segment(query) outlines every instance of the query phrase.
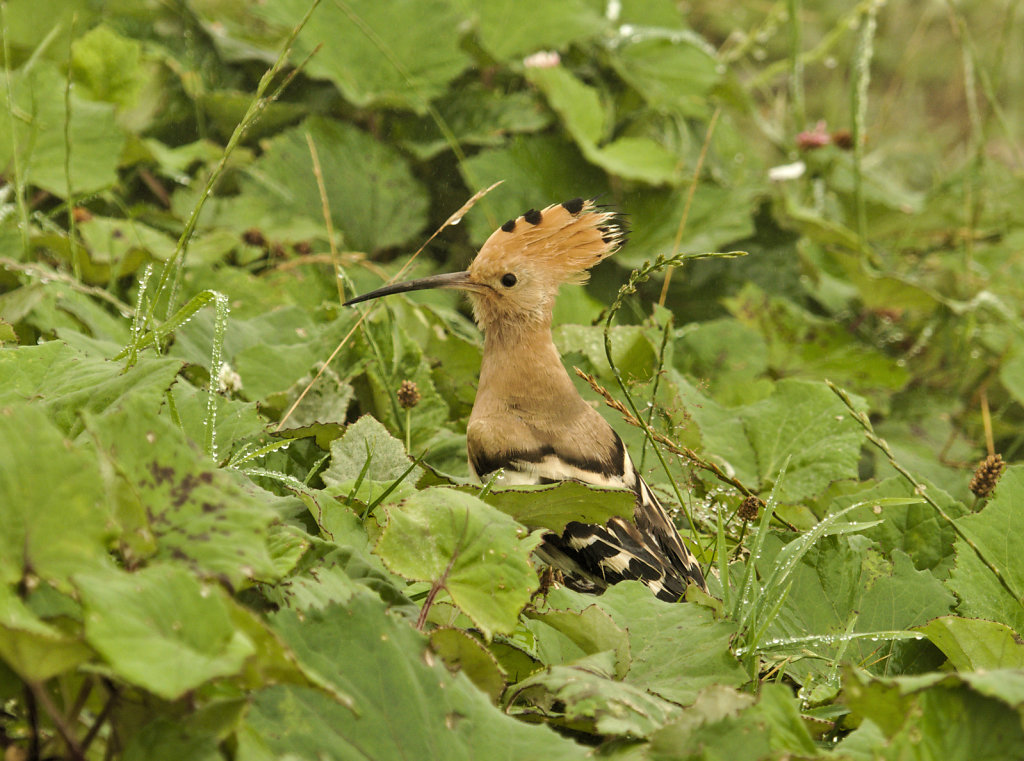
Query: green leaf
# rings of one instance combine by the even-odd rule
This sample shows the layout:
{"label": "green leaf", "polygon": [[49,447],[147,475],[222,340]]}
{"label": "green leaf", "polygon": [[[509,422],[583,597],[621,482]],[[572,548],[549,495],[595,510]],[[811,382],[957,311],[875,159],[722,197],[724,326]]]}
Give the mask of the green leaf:
{"label": "green leaf", "polygon": [[650,138],[642,136],[623,136],[597,149],[584,149],[584,154],[591,161],[612,174],[624,179],[640,181],[651,185],[674,184],[679,181],[681,163],[678,157],[666,147]]}
{"label": "green leaf", "polygon": [[647,137],[621,137],[606,145],[604,143],[608,130],[608,116],[596,89],[582,83],[562,66],[538,68],[528,70],[529,80],[543,92],[552,108],[559,114],[563,125],[589,161],[622,178],[637,180],[653,184],[670,183],[678,180],[679,162],[675,155],[666,148]]}
{"label": "green leaf", "polygon": [[[0,166],[13,166],[14,150],[19,154],[20,169],[27,184],[43,189],[60,198],[67,196],[65,123],[68,117],[65,108],[65,79],[50,62],[38,61],[29,69],[12,72],[9,80],[14,102],[9,101],[7,88],[0,89],[0,134],[14,137],[0,141]],[[72,193],[79,194],[95,192],[113,185],[117,179],[116,171],[125,141],[124,135],[114,122],[114,106],[81,99],[72,90],[70,125],[70,179]]]}
{"label": "green leaf", "polygon": [[586,668],[556,665],[535,674],[510,688],[509,711],[515,714],[529,715],[538,712],[573,730],[606,735],[640,738],[647,736],[672,719],[680,711],[679,707],[650,693],[642,688],[614,680]]}
{"label": "green leaf", "polygon": [[799,502],[820,493],[832,481],[855,477],[863,433],[859,425],[849,417],[844,406],[824,384],[793,380],[782,380],[777,383],[771,397],[740,409],[739,414],[756,455],[762,489],[768,488],[774,481],[784,462],[789,461],[785,478],[779,485],[779,500],[785,502]]}
{"label": "green leaf", "polygon": [[[392,481],[402,476],[412,462],[406,453],[403,444],[396,439],[373,416],[365,415],[347,428],[344,435],[331,443],[331,465],[321,476],[326,484],[337,485],[350,481],[359,477],[368,458],[369,466],[363,478],[378,482]],[[415,484],[423,472],[417,467],[405,478],[408,483]]]}
{"label": "green leaf", "polygon": [[441,627],[431,631],[429,636],[431,648],[445,663],[451,672],[462,672],[495,703],[500,699],[506,685],[505,677],[495,657],[475,638],[463,630],[449,627]]}
{"label": "green leaf", "polygon": [[[313,117],[298,127],[283,132],[270,140],[263,155],[254,163],[242,193],[252,193],[266,201],[270,213],[277,217],[302,216],[322,223],[322,203],[314,173],[307,134],[315,144],[323,176],[331,179],[327,184],[327,201],[335,227],[343,232],[349,249],[371,251],[401,244],[417,236],[425,224],[428,199],[421,185],[412,175],[404,159],[395,149],[346,123]],[[340,48],[336,40],[329,48]]]}
{"label": "green leaf", "polygon": [[400,506],[388,509],[388,521],[375,550],[390,570],[409,579],[429,582],[448,591],[452,601],[473,620],[489,640],[494,632],[508,633],[515,628],[519,613],[538,587],[537,575],[530,561],[530,554],[542,537],[528,534],[524,528],[504,514],[473,497],[447,488],[433,487],[414,494]]}
{"label": "green leaf", "polygon": [[469,188],[482,188],[500,180],[505,182],[493,191],[466,215],[471,240],[479,246],[504,221],[521,215],[525,210],[553,202],[581,196],[597,196],[607,188],[607,180],[601,171],[587,162],[574,145],[557,136],[516,136],[503,148],[486,149],[460,163],[460,171]]}
{"label": "green leaf", "polygon": [[[814,654],[815,658],[803,658],[786,669],[792,677],[806,684],[834,680],[835,658],[846,658],[885,673],[938,666],[934,651],[925,642],[897,641],[873,633],[898,632],[948,613],[954,602],[937,578],[928,572],[915,570],[908,556],[898,550],[893,552],[894,562],[891,570],[869,549],[865,538],[854,535],[821,538],[792,572],[789,593],[767,634],[766,652],[776,651],[780,657],[793,652]],[[766,543],[758,569],[763,576],[777,561],[778,538],[770,536]]]}
{"label": "green leaf", "polygon": [[[871,504],[872,500],[916,496],[913,489],[902,476],[895,476],[854,494],[835,499],[835,508],[843,508],[857,502],[869,503],[848,513],[849,521],[860,522],[881,518],[882,524],[864,530],[863,535],[877,542],[883,551],[888,554],[899,549],[910,557],[916,568],[931,571],[940,578],[953,563],[953,552],[956,535],[953,527],[943,520],[931,505],[921,502],[904,505],[891,505]],[[936,500],[948,515],[959,516],[965,508],[939,489],[929,486],[928,495]]]}
{"label": "green leaf", "polygon": [[1003,386],[1018,403],[1024,406],[1024,352],[1019,352],[1009,358],[1001,364],[999,377]]}
{"label": "green leaf", "polygon": [[[951,761],[1016,758],[1024,754],[1024,731],[1021,727],[1019,710],[1024,693],[1024,682],[1019,671],[997,671],[957,675],[936,673],[913,677],[874,679],[848,668],[844,676],[844,695],[847,703],[856,715],[869,720],[881,730],[884,741],[873,746],[875,757],[896,758],[931,758]],[[855,732],[847,742],[861,741]]]}
{"label": "green leaf", "polygon": [[[730,642],[735,633],[735,625],[715,621],[711,610],[692,603],[666,603],[657,599],[641,583],[629,581],[614,585],[594,603],[611,615],[617,625],[629,631],[632,663],[625,681],[674,702],[685,704],[691,703],[701,689],[711,684],[742,685],[748,678],[730,651]],[[589,599],[579,595],[572,596],[564,589],[548,595],[551,605],[561,607],[563,596],[578,600]],[[686,642],[686,657],[679,657],[679,645]]]}
{"label": "green leaf", "polygon": [[596,605],[592,605],[578,612],[570,610],[552,610],[528,613],[531,621],[540,623],[558,632],[571,642],[577,650],[565,653],[559,658],[552,657],[552,653],[545,646],[545,638],[542,632],[532,627],[537,635],[542,658],[547,664],[568,663],[582,657],[612,650],[615,654],[615,678],[624,679],[631,666],[630,645],[627,631],[616,624],[609,614]]}
{"label": "green leaf", "polygon": [[696,702],[679,717],[650,737],[650,757],[659,761],[682,758],[695,758],[730,759],[736,761],[754,761],[769,757],[772,749],[769,729],[760,722],[751,719],[745,712],[752,711],[753,697],[723,686],[710,686],[697,695]]}
{"label": "green leaf", "polygon": [[583,83],[561,65],[549,68],[533,68],[527,70],[528,79],[543,92],[552,108],[560,116],[562,124],[580,147],[586,152],[588,146],[595,146],[606,138],[607,128],[607,114],[596,89]]}
{"label": "green leaf", "polygon": [[173,255],[177,242],[169,236],[137,220],[106,217],[96,215],[78,225],[77,229],[89,251],[90,259],[95,263],[110,264],[117,276],[129,274],[145,263],[148,257],[160,261],[165,261]]}
{"label": "green leaf", "polygon": [[81,86],[92,99],[116,104],[122,107],[130,107],[135,103],[146,78],[140,67],[141,45],[137,41],[123,37],[104,24],[99,24],[75,41],[72,47],[72,69],[75,86]]}
{"label": "green leaf", "polygon": [[[552,485],[534,486],[523,486],[505,489],[492,489],[482,498],[484,502],[506,514],[528,528],[544,528],[560,534],[568,522],[575,521],[582,523],[603,524],[615,516],[632,519],[636,504],[636,496],[632,491],[599,488],[578,482],[568,481]],[[482,489],[468,485],[457,488],[465,493],[477,495]]]}
{"label": "green leaf", "polygon": [[1000,669],[1024,669],[1024,642],[1019,634],[1000,623],[978,619],[969,619],[952,616],[942,616],[916,628],[926,635],[946,655],[953,667],[960,671],[970,671]]}
{"label": "green leaf", "polygon": [[5,584],[0,584],[0,662],[4,662],[24,680],[34,682],[42,682],[54,676],[71,670],[92,657],[92,651],[77,634],[70,634],[42,620]]}
{"label": "green leaf", "polygon": [[[858,606],[860,613],[856,627],[858,632],[897,631],[911,628],[931,619],[948,613],[956,603],[955,599],[944,587],[941,581],[928,571],[915,569],[909,556],[898,550],[894,550],[892,574],[877,579],[864,594]],[[923,656],[920,642],[910,641],[888,642],[856,642],[847,653],[848,657],[858,650],[864,660],[873,661],[883,657],[883,673],[899,673],[912,670],[908,662]]]}
{"label": "green leaf", "polygon": [[[979,513],[964,516],[956,521],[963,532],[970,537],[986,558],[1000,570],[1013,590],[1024,590],[1024,560],[1016,550],[1024,540],[1024,515],[1019,508],[1024,500],[1024,465],[1012,465],[1005,470],[993,496]],[[959,611],[966,616],[987,619],[1005,624],[1018,633],[1024,632],[1024,606],[1019,598],[1012,597],[966,543],[958,538],[956,542],[957,563],[947,584],[961,601]]]}
{"label": "green leaf", "polygon": [[103,482],[96,475],[100,470],[95,453],[72,445],[45,416],[39,405],[16,404],[0,408],[0,521],[0,587],[20,583],[30,574],[48,581],[63,591],[70,591],[68,576],[78,571],[110,567],[107,543],[115,535]]}
{"label": "green leaf", "polygon": [[[663,190],[638,189],[623,200],[622,209],[630,220],[631,234],[629,244],[614,258],[622,267],[635,268],[660,254],[669,255],[685,251],[696,252],[721,251],[730,243],[744,239],[754,234],[754,224],[750,209],[755,200],[754,188],[746,187],[723,187],[706,181],[699,184],[687,211],[688,193],[679,192],[667,193]],[[676,238],[685,212],[686,224],[676,247]]]}
{"label": "green leaf", "polygon": [[[429,101],[443,92],[446,85],[471,62],[460,47],[458,31],[460,19],[448,3],[441,0],[397,0],[384,4],[369,0],[321,3],[296,40],[294,58],[301,61],[318,46],[323,45],[307,66],[312,76],[328,79],[335,84],[347,100],[358,107],[383,106],[406,108],[425,114]],[[246,7],[259,18],[269,21],[283,31],[297,24],[309,7],[307,0],[278,0],[264,5]]]}
{"label": "green leaf", "polygon": [[563,50],[573,42],[596,36],[608,27],[608,23],[595,6],[582,0],[537,0],[530,5],[528,12],[524,12],[523,6],[515,0],[497,0],[485,3],[478,3],[471,0],[455,0],[454,5],[472,20],[483,47],[496,59],[504,61],[540,50]]}
{"label": "green leaf", "polygon": [[818,750],[799,711],[800,702],[787,685],[778,683],[766,683],[761,685],[758,703],[748,711],[751,716],[756,716],[765,722],[770,732],[772,748],[795,754],[815,755]]}
{"label": "green leaf", "polygon": [[687,115],[700,116],[707,111],[707,98],[720,77],[719,64],[702,39],[695,34],[672,30],[644,30],[636,35],[637,39],[617,47],[611,61],[621,76],[653,107],[667,109],[678,109]]}
{"label": "green leaf", "polygon": [[893,359],[871,345],[855,338],[848,329],[836,323],[835,319],[816,317],[785,298],[771,297],[756,286],[748,283],[739,294],[724,301],[727,307],[738,319],[759,331],[767,342],[769,367],[779,375],[799,375],[812,378],[826,377],[841,386],[850,386],[862,393],[874,392],[887,398],[907,384],[911,374]]}
{"label": "green leaf", "polygon": [[[97,445],[115,465],[119,476],[119,510],[129,557],[154,553],[156,558],[186,561],[201,574],[219,577],[236,588],[254,579],[269,581],[277,578],[276,564],[270,554],[268,526],[277,517],[254,484],[235,473],[218,470],[179,429],[157,411],[147,400],[129,396],[115,410],[98,417],[88,417],[88,429],[97,441]],[[155,537],[155,549],[149,546]]]}
{"label": "green leaf", "polygon": [[146,399],[154,408],[158,407],[182,366],[179,360],[143,357],[128,373],[122,364],[76,351],[64,343],[55,341],[37,346],[20,347],[15,350],[0,352],[0,402],[30,398],[45,405],[54,421],[67,433],[75,436],[82,430],[81,413],[101,413],[127,396],[140,400]]}
{"label": "green leaf", "polygon": [[76,574],[75,579],[84,604],[86,639],[105,659],[117,676],[168,700],[173,700],[213,679],[238,673],[247,658],[255,652],[254,643],[233,625],[229,611],[232,603],[218,585],[202,583],[186,570],[174,566],[156,565],[132,574],[117,572]]}
{"label": "green leaf", "polygon": [[[265,743],[274,758],[290,753],[306,758],[331,758],[339,761],[400,758],[442,758],[454,761],[485,758],[501,761],[532,761],[537,758],[584,759],[587,752],[546,728],[520,723],[502,714],[462,675],[451,676],[439,661],[426,651],[426,639],[404,622],[386,613],[381,602],[364,593],[356,595],[346,607],[334,606],[301,616],[286,610],[274,616],[274,626],[306,668],[315,669],[343,693],[352,696],[353,711],[319,692],[300,688],[270,687],[254,694],[247,722],[249,729]],[[361,652],[374,657],[353,657]]]}
{"label": "green leaf", "polygon": [[218,739],[213,733],[192,725],[184,725],[181,721],[160,717],[150,722],[131,738],[124,751],[124,761],[174,761],[178,759],[187,758],[193,761],[218,761],[223,758],[218,748]]}
{"label": "green leaf", "polygon": [[[498,91],[473,83],[447,92],[434,103],[437,112],[460,146],[501,146],[510,134],[541,131],[552,122],[551,114],[534,92]],[[396,121],[392,132],[407,149],[423,160],[430,159],[446,150],[452,150],[451,139],[442,132],[435,116],[420,116]]]}

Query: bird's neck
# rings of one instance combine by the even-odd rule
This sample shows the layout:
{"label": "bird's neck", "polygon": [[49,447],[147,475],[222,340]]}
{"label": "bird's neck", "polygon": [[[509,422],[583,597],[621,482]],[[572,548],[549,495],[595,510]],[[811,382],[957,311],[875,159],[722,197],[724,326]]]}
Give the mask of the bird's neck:
{"label": "bird's neck", "polygon": [[503,400],[523,411],[539,411],[554,404],[573,402],[580,399],[554,345],[549,321],[527,326],[518,325],[513,329],[502,326],[490,326],[485,329],[485,342],[476,404],[491,403]]}

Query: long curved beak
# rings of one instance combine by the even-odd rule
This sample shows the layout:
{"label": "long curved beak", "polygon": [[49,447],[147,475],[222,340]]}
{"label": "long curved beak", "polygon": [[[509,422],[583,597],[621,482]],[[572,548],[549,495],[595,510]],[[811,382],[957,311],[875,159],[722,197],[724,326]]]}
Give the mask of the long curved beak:
{"label": "long curved beak", "polygon": [[479,290],[484,287],[472,281],[468,271],[442,274],[391,284],[362,295],[353,298],[344,303],[344,306],[350,306],[362,302],[393,294],[418,290],[439,288],[446,289]]}

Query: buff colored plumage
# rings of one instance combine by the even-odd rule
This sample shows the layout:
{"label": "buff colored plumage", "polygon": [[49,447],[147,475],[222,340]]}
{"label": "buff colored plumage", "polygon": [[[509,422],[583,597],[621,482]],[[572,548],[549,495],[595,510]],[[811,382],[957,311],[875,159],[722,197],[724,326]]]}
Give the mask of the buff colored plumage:
{"label": "buff colored plumage", "polygon": [[623,236],[612,212],[598,210],[590,200],[574,199],[506,222],[488,238],[467,271],[435,276],[391,285],[353,299],[350,304],[394,293],[429,288],[456,288],[468,292],[477,323],[484,331],[484,348],[478,392],[467,427],[467,446],[471,470],[484,481],[501,470],[500,481],[507,484],[535,484],[569,480],[630,489],[638,496],[633,522],[618,517],[603,526],[570,522],[561,536],[550,534],[537,551],[544,560],[562,571],[568,585],[578,590],[598,593],[622,579],[640,579],[662,600],[680,600],[690,580],[706,590],[703,574],[658,500],[636,470],[618,435],[593,407],[581,398],[565,369],[551,338],[552,309],[560,285],[585,282],[590,268],[619,249]]}

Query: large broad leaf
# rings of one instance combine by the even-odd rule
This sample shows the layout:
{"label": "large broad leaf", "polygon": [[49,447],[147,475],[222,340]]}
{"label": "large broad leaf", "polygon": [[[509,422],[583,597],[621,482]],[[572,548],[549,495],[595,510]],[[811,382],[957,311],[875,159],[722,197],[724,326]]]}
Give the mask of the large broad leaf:
{"label": "large broad leaf", "polygon": [[426,222],[427,196],[400,154],[389,146],[346,123],[313,117],[300,126],[282,133],[270,141],[264,154],[255,164],[243,190],[257,194],[268,202],[268,211],[277,216],[304,216],[322,222],[322,202],[314,172],[307,134],[314,143],[326,183],[327,201],[335,226],[345,234],[347,248],[368,251],[404,243],[417,235]]}
{"label": "large broad leaf", "polygon": [[[362,474],[365,479],[379,482],[392,481],[401,477],[412,464],[402,444],[396,439],[373,417],[365,415],[347,428],[345,435],[331,443],[332,464],[322,475],[324,482],[330,485],[342,484],[358,478]],[[406,478],[407,483],[415,484],[421,475],[421,469],[415,467]]]}
{"label": "large broad leaf", "polygon": [[489,194],[467,214],[466,219],[472,241],[479,246],[500,225],[510,218],[515,218],[531,208],[536,208],[577,197],[594,197],[605,191],[608,183],[603,173],[584,159],[575,145],[558,136],[518,136],[505,147],[485,150],[460,163],[460,171],[467,185],[473,188],[486,187],[500,180],[505,182]]}
{"label": "large broad leaf", "polygon": [[[932,506],[922,501],[906,505],[887,505],[883,508],[870,504],[873,499],[915,497],[914,490],[900,475],[881,482],[869,489],[836,499],[834,503],[836,509],[860,502],[866,503],[847,514],[850,522],[865,522],[882,519],[879,525],[865,529],[861,534],[878,542],[883,551],[887,553],[899,550],[907,554],[917,568],[929,570],[941,579],[953,564],[953,552],[956,535],[952,526],[944,520]],[[930,486],[927,493],[939,503],[948,515],[960,516],[965,508],[940,489]]]}
{"label": "large broad leaf", "polygon": [[65,432],[74,435],[82,430],[80,412],[101,413],[127,395],[137,399],[146,399],[156,409],[182,366],[181,361],[162,358],[143,358],[127,373],[123,364],[78,351],[61,342],[54,342],[0,353],[0,401],[29,400],[45,405],[53,419]]}
{"label": "large broad leaf", "polygon": [[[931,572],[915,569],[909,556],[898,550],[894,550],[892,574],[877,579],[865,592],[858,605],[860,613],[856,627],[857,632],[894,631],[908,629],[952,610],[956,600]],[[857,643],[845,652],[848,658],[859,652],[861,661],[876,664],[874,668],[881,674],[894,674],[920,670],[922,665],[933,668],[937,665],[934,657],[923,651],[924,643],[911,640],[889,642],[868,640]]]}
{"label": "large broad leaf", "polygon": [[[732,188],[701,182],[688,206],[688,192],[667,193],[662,190],[642,189],[631,193],[624,199],[622,209],[629,217],[631,230],[630,243],[614,258],[624,267],[635,268],[659,255],[671,255],[681,252],[704,252],[719,251],[732,242],[747,238],[755,232],[751,208],[755,201],[754,192],[748,186]],[[676,239],[684,214],[687,220],[677,247]]]}
{"label": "large broad leaf", "polygon": [[609,143],[604,143],[608,126],[607,114],[596,89],[583,83],[561,66],[552,68],[530,69],[530,80],[544,92],[550,105],[559,115],[564,126],[589,161],[620,177],[654,184],[671,183],[678,179],[680,163],[675,154],[649,137],[621,137]]}
{"label": "large broad leaf", "polygon": [[[309,63],[308,72],[314,76],[330,79],[350,102],[358,106],[397,106],[425,113],[430,100],[441,94],[448,82],[469,64],[469,57],[460,49],[458,29],[461,19],[444,0],[392,0],[384,4],[373,0],[345,0],[345,2],[322,2],[296,40],[295,59],[300,60],[322,45]],[[309,8],[308,0],[276,0],[270,3],[247,7],[252,13],[284,30],[296,25]]]}
{"label": "large broad leaf", "polygon": [[75,85],[84,87],[94,100],[109,102],[128,109],[134,104],[147,78],[140,65],[142,47],[139,42],[122,36],[106,25],[100,24],[75,41],[72,50],[72,67]]}
{"label": "large broad leaf", "polygon": [[608,23],[595,6],[582,0],[538,0],[525,7],[515,0],[497,0],[480,4],[471,0],[454,0],[453,5],[460,7],[474,25],[483,46],[492,56],[501,61],[535,52],[554,49],[563,50],[572,42],[595,36],[608,27]]}
{"label": "large broad leaf", "polygon": [[411,116],[405,120],[396,120],[392,128],[392,135],[419,158],[425,160],[455,147],[452,143],[463,146],[498,146],[504,143],[510,134],[540,131],[552,121],[551,116],[536,93],[525,91],[513,92],[486,88],[477,84],[470,84],[447,92],[434,103],[440,122],[433,116]]}
{"label": "large broad leaf", "polygon": [[74,577],[84,603],[86,641],[102,654],[117,676],[171,701],[210,680],[239,672],[247,658],[255,652],[255,644],[231,621],[230,608],[233,604],[218,585],[202,583],[186,570],[178,567],[155,565],[133,574],[118,572],[79,574]]}
{"label": "large broad leaf", "polygon": [[1021,595],[1024,588],[1024,560],[1018,550],[1024,540],[1024,513],[1019,509],[1024,500],[1024,466],[1016,465],[1006,469],[992,498],[980,513],[968,515],[957,520],[959,527],[973,542],[986,559],[1000,571],[1015,595],[1011,596],[987,566],[978,557],[975,551],[961,539],[956,540],[957,563],[947,584],[961,600],[959,611],[968,616],[988,619],[1006,624],[1019,634],[1024,632],[1024,599]]}
{"label": "large broad leaf", "polygon": [[[223,757],[219,748],[224,733],[222,728],[208,725],[210,710],[188,716],[186,720],[157,717],[136,733],[126,745],[123,757],[124,761],[176,761],[187,758],[191,761],[221,761]],[[236,701],[237,706],[230,718],[235,719],[244,707],[244,701]]]}
{"label": "large broad leaf", "polygon": [[1024,646],[1019,635],[1003,624],[979,619],[967,619],[954,616],[944,616],[935,619],[917,629],[923,633],[946,655],[952,665],[959,671],[1024,668]]}
{"label": "large broad leaf", "polygon": [[[905,669],[938,666],[941,660],[926,643],[911,641],[895,642],[870,633],[903,630],[949,612],[954,600],[931,573],[915,569],[909,558],[897,549],[891,569],[869,547],[864,537],[845,535],[821,538],[808,552],[791,574],[789,592],[782,603],[777,617],[766,633],[766,651],[780,657],[812,653],[817,657],[798,659],[787,671],[797,680],[807,684],[829,680],[834,674],[834,659],[843,657],[859,663],[871,664],[873,670],[883,673]],[[766,575],[779,549],[779,540],[771,535],[765,545],[759,570]],[[864,640],[845,641],[843,634],[865,634]]]}
{"label": "large broad leaf", "polygon": [[869,752],[876,758],[911,758],[973,761],[1018,758],[1024,756],[1024,730],[1021,725],[1020,710],[1024,700],[1024,679],[1019,671],[992,671],[981,673],[951,674],[934,673],[915,677],[875,679],[849,668],[844,676],[844,698],[856,716],[870,720],[840,745],[840,751],[849,746],[851,752]]}
{"label": "large broad leaf", "polygon": [[78,231],[89,251],[91,262],[111,265],[115,276],[134,272],[149,257],[164,262],[174,254],[176,241],[170,236],[137,220],[106,217],[96,215],[78,225]]}
{"label": "large broad leaf", "polygon": [[557,607],[576,607],[581,604],[595,604],[610,615],[617,625],[629,630],[631,650],[631,667],[625,681],[675,702],[685,704],[692,702],[699,691],[710,684],[740,685],[747,681],[747,676],[731,652],[729,645],[736,630],[733,624],[715,621],[711,610],[695,604],[662,602],[653,596],[647,588],[637,582],[623,582],[614,586],[592,603],[590,598],[561,589],[549,595],[550,604]]}
{"label": "large broad leaf", "polygon": [[75,667],[92,656],[92,651],[77,634],[69,634],[42,620],[5,584],[0,584],[0,662],[4,662],[23,679],[34,682],[41,682]]}
{"label": "large broad leaf", "polygon": [[539,534],[528,535],[526,529],[501,512],[472,496],[448,488],[430,488],[417,493],[401,505],[388,510],[388,522],[375,549],[391,571],[410,579],[428,582],[447,591],[455,603],[466,613],[489,639],[494,632],[509,633],[515,628],[519,613],[538,587],[537,575],[530,561],[530,553],[540,540]]}
{"label": "large broad leaf", "polygon": [[608,114],[601,100],[597,89],[583,83],[564,67],[558,66],[550,68],[540,68],[527,70],[530,81],[544,93],[549,103],[559,116],[564,127],[582,149],[596,145],[605,139],[609,126]]}
{"label": "large broad leaf", "polygon": [[269,550],[269,525],[277,517],[252,483],[231,472],[218,470],[177,427],[147,401],[128,397],[117,409],[99,417],[88,417],[88,426],[106,456],[112,461],[121,478],[118,511],[125,533],[123,551],[134,561],[154,553],[156,558],[175,559],[190,563],[198,573],[217,577],[236,587],[255,579],[269,581],[276,579],[279,572]]}
{"label": "large broad leaf", "polygon": [[769,682],[759,686],[757,703],[752,695],[722,686],[711,686],[702,691],[695,702],[678,718],[650,737],[649,757],[658,761],[671,761],[682,758],[728,759],[732,761],[760,761],[765,758],[818,757],[818,749],[809,734],[798,709],[799,702],[787,685]]}
{"label": "large broad leaf", "polygon": [[[528,613],[530,620],[527,625],[537,638],[536,650],[546,664],[567,664],[585,657],[608,651],[615,653],[614,674],[619,680],[625,677],[630,667],[630,643],[627,631],[616,624],[609,614],[594,604],[579,611],[555,609]],[[558,632],[556,637],[551,632]]]}
{"label": "large broad leaf", "polygon": [[[730,759],[730,761],[754,761],[769,757],[772,749],[768,728],[753,719],[747,712],[754,709],[754,697],[723,686],[713,686],[701,691],[692,707],[650,737],[650,758],[662,761],[684,758]],[[765,688],[776,686],[766,683]]]}
{"label": "large broad leaf", "polygon": [[784,464],[788,462],[785,476],[778,486],[779,501],[796,503],[820,494],[833,481],[856,477],[863,433],[858,424],[849,417],[844,406],[824,384],[790,379],[777,382],[769,398],[738,408],[725,408],[708,399],[682,378],[678,378],[677,387],[690,415],[699,428],[706,456],[726,461],[740,479],[760,490],[771,489]]}
{"label": "large broad leaf", "polygon": [[707,96],[720,77],[719,64],[714,55],[697,35],[673,30],[646,30],[636,36],[636,40],[619,46],[610,61],[628,83],[652,106],[671,109],[678,109],[687,114],[700,115],[707,110]]}
{"label": "large broad leaf", "polygon": [[274,626],[306,668],[317,671],[338,690],[353,697],[352,709],[346,708],[323,693],[307,689],[271,687],[255,695],[247,718],[248,732],[276,757],[291,753],[304,758],[332,758],[341,761],[373,759],[494,759],[498,761],[586,758],[586,752],[547,729],[520,723],[502,714],[462,675],[449,675],[442,663],[426,650],[426,639],[404,622],[388,614],[380,602],[366,593],[356,595],[346,607],[334,606],[300,616],[287,610],[274,617]]}
{"label": "large broad leaf", "polygon": [[849,385],[862,393],[874,393],[882,398],[881,404],[886,404],[892,392],[904,388],[911,374],[894,359],[868,343],[856,339],[849,330],[833,320],[813,315],[785,298],[770,296],[750,282],[737,296],[725,300],[726,307],[741,321],[757,329],[764,337],[767,344],[769,366],[780,375],[798,375],[814,378],[826,377],[839,385]]}
{"label": "large broad leaf", "polygon": [[21,403],[5,407],[0,416],[0,582],[3,586],[21,583],[28,574],[47,580],[59,589],[70,591],[68,576],[76,571],[109,567],[107,542],[114,534],[103,482],[96,475],[101,469],[94,452],[73,447],[47,418],[39,406]]}
{"label": "large broad leaf", "polygon": [[[637,497],[631,491],[593,487],[579,482],[569,481],[553,485],[529,486],[489,491],[482,497],[483,501],[512,517],[519,523],[529,528],[544,528],[561,534],[568,522],[603,524],[615,516],[632,519]],[[464,486],[459,489],[471,494],[476,494],[481,490],[472,486]]]}
{"label": "large broad leaf", "polygon": [[433,651],[440,656],[451,671],[463,673],[495,703],[499,701],[506,685],[505,676],[495,657],[479,640],[463,629],[448,627],[441,627],[430,631],[430,644]]}
{"label": "large broad leaf", "polygon": [[742,408],[739,414],[757,459],[762,489],[770,487],[787,461],[786,473],[776,492],[780,501],[797,502],[818,494],[832,481],[856,477],[863,432],[858,424],[849,417],[844,406],[824,384],[792,380],[784,380],[777,383],[772,397]]}
{"label": "large broad leaf", "polygon": [[638,738],[647,736],[679,714],[680,708],[640,687],[614,680],[585,666],[568,666],[556,665],[532,675],[510,688],[510,712],[528,715],[539,712],[547,718],[576,731]]}
{"label": "large broad leaf", "polygon": [[23,180],[28,185],[39,187],[61,198],[67,196],[69,184],[73,194],[93,192],[113,185],[117,178],[116,171],[125,141],[124,135],[114,122],[114,107],[110,104],[83,100],[72,92],[70,99],[70,156],[68,156],[65,125],[69,117],[65,107],[65,79],[50,62],[38,61],[27,71],[23,69],[10,75],[10,88],[13,94],[13,104],[9,102],[7,88],[0,89],[0,133],[6,137],[0,141],[0,166],[13,166],[13,151],[17,151]]}

